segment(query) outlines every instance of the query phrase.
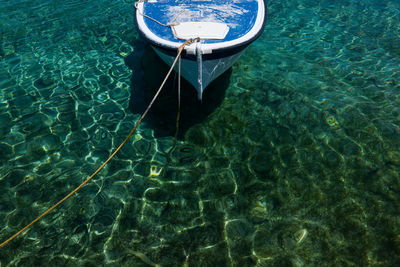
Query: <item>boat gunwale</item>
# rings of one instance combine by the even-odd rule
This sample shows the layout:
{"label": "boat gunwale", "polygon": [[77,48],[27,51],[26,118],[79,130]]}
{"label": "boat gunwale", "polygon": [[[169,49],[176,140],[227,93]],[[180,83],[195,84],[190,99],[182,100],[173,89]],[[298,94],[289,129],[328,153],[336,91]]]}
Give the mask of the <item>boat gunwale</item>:
{"label": "boat gunwale", "polygon": [[[265,0],[258,0],[259,6],[256,22],[250,31],[245,34],[245,35],[233,40],[207,44],[202,44],[202,50],[205,51],[209,50],[213,53],[224,54],[231,54],[235,51],[239,51],[243,49],[260,37],[264,30],[267,19],[268,8]],[[179,47],[185,40],[178,40],[174,42],[166,40],[158,36],[149,29],[144,21],[144,17],[139,13],[143,12],[143,7],[144,3],[142,1],[137,7],[134,21],[140,35],[151,44],[172,54],[176,52]],[[184,50],[186,52],[191,49],[193,45],[188,45]],[[256,33],[253,33],[254,29],[256,29]],[[188,55],[185,52],[183,55]],[[243,42],[239,40],[244,39]]]}

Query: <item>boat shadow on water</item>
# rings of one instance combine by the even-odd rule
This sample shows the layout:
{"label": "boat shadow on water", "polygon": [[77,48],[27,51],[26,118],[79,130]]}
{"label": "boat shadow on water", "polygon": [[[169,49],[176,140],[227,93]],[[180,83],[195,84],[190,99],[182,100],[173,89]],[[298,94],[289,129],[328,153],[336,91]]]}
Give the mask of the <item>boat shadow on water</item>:
{"label": "boat shadow on water", "polygon": [[[125,58],[125,62],[128,67],[133,70],[131,81],[131,95],[129,105],[129,110],[136,114],[142,114],[151,101],[166,75],[170,67],[160,59],[150,46],[143,42],[137,41],[135,45],[136,50]],[[182,138],[187,130],[194,125],[203,121],[221,104],[225,96],[225,92],[229,85],[231,74],[231,68],[211,83],[204,92],[202,103],[197,98],[197,93],[195,88],[188,82],[181,77],[181,112],[178,138]],[[173,136],[175,133],[175,124],[178,108],[178,74],[173,72],[170,76],[161,92],[144,121],[147,126],[153,128],[156,137]]]}

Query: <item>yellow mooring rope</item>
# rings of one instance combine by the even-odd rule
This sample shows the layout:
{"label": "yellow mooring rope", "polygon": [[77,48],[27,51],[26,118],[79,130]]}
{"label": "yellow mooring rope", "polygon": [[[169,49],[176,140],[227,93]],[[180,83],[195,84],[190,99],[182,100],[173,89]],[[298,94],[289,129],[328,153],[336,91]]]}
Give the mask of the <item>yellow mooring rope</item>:
{"label": "yellow mooring rope", "polygon": [[178,48],[177,55],[171,67],[161,85],[150,103],[134,127],[125,139],[120,145],[102,165],[88,178],[76,188],[67,195],[62,199],[52,206],[31,222],[1,244],[0,243],[0,248],[4,247],[8,243],[18,236],[27,229],[42,218],[53,210],[63,202],[70,197],[85,185],[98,173],[102,170],[105,166],[118,152],[124,145],[135,131],[142,121],[147,114],[153,104],[161,91],[172,71],[178,60],[181,56],[183,49],[186,45],[190,44],[195,40],[189,39]]}

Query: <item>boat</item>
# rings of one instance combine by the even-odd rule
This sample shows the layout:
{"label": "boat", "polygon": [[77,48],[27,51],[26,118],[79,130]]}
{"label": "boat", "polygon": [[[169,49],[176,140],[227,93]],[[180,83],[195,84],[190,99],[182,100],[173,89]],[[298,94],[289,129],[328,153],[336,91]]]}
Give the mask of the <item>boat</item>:
{"label": "boat", "polygon": [[195,87],[198,99],[202,100],[204,90],[210,83],[233,65],[243,53],[247,47],[261,35],[265,27],[267,8],[265,0],[140,0],[135,3],[136,12],[135,17],[135,22],[139,33],[152,47],[158,56],[166,63],[171,66],[177,54],[178,49],[186,40],[193,40],[191,44],[185,46],[182,52],[182,66],[181,75]]}

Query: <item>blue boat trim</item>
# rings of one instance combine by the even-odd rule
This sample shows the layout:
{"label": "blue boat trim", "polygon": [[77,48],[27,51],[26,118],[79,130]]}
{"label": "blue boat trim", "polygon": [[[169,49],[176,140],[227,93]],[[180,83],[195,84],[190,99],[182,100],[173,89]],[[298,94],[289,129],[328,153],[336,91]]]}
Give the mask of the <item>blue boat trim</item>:
{"label": "blue boat trim", "polygon": [[[265,27],[267,11],[267,3],[263,0],[255,0],[251,1],[242,1],[246,3],[256,3],[261,6],[253,12],[258,14],[255,22],[254,19],[254,15],[249,16],[249,20],[253,19],[250,23],[254,28],[245,28],[245,31],[241,33],[236,32],[236,39],[231,33],[231,36],[222,40],[202,40],[202,42],[207,48],[212,50],[213,52],[230,47],[233,48],[237,46],[246,45],[256,40],[262,33]],[[145,4],[142,3],[137,9],[135,22],[140,34],[148,41],[155,46],[176,50],[183,42],[182,40],[174,39],[171,28],[159,25],[159,24],[139,14],[144,11],[146,6],[150,4],[149,2],[145,2]],[[164,15],[159,12],[157,14],[154,10],[152,14],[154,19],[163,23],[167,23],[173,19],[169,20],[165,19]],[[169,6],[178,5],[174,2],[185,3],[193,2],[191,1],[184,1],[166,0],[161,2],[164,6],[167,2]],[[228,1],[215,0],[213,1],[204,1],[193,1],[195,3],[210,3],[220,2],[223,7]],[[162,4],[158,2],[152,5],[154,9]],[[252,32],[257,26],[258,28],[257,32]],[[230,28],[230,32],[234,32],[236,31]],[[232,18],[233,22],[237,20],[236,18]],[[241,16],[244,20],[247,16]],[[226,22],[229,26],[229,21],[221,21]],[[143,11],[139,11],[140,8]]]}
{"label": "blue boat trim", "polygon": [[[216,22],[226,24],[230,29],[223,41],[229,41],[237,39],[243,36],[251,30],[254,26],[256,21],[258,8],[258,0],[241,0],[237,1],[215,0],[200,0],[194,1],[186,0],[166,0],[168,1],[147,2],[143,7],[143,13],[150,17],[155,18],[164,24],[172,23],[199,22]],[[165,40],[174,42],[176,39],[173,33],[165,27],[148,18],[144,18],[146,24],[149,30]],[[221,41],[210,39],[203,42],[206,43],[215,43]]]}
{"label": "blue boat trim", "polygon": [[[210,60],[227,57],[238,53],[247,48],[250,43],[249,44],[239,45],[235,47],[230,47],[219,49],[215,51],[215,50],[210,54],[203,54],[202,56],[203,60]],[[164,53],[172,57],[176,56],[176,49],[166,48],[162,46],[155,44],[151,44],[155,47]],[[196,61],[197,59],[196,55],[190,54],[188,53],[184,50],[181,55],[183,56],[181,57],[189,60]]]}

